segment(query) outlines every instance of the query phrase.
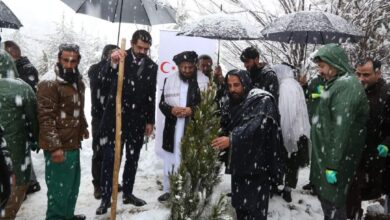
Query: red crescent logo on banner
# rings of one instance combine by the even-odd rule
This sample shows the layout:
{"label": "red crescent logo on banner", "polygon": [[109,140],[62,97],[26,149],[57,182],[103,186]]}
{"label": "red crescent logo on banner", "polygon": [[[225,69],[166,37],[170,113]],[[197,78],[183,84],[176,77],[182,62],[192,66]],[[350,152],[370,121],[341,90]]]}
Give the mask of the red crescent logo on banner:
{"label": "red crescent logo on banner", "polygon": [[161,63],[160,66],[160,71],[165,74],[167,74],[170,72],[170,68],[173,72],[176,68],[175,66],[168,67],[170,66],[167,67],[167,65],[171,65],[170,62],[166,61],[165,61]]}

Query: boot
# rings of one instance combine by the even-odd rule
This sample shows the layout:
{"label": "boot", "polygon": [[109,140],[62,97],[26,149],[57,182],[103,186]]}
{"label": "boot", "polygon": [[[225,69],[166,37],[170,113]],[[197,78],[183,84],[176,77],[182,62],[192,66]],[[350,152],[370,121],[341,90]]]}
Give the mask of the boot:
{"label": "boot", "polygon": [[282,198],[288,203],[292,202],[291,191],[283,190],[282,194]]}
{"label": "boot", "polygon": [[40,185],[38,181],[34,181],[36,182],[30,182],[26,194],[29,194],[37,192],[41,190],[41,189]]}
{"label": "boot", "polygon": [[170,196],[170,194],[171,193],[167,192],[158,197],[158,201],[160,202],[164,202],[169,200]]}
{"label": "boot", "polygon": [[97,209],[96,211],[96,215],[102,215],[106,213],[107,213],[107,209],[111,206],[111,202],[104,201],[102,200],[100,205]]}
{"label": "boot", "polygon": [[123,196],[123,204],[132,204],[136,206],[142,206],[146,205],[146,202],[143,200],[134,196],[132,193],[130,196]]}
{"label": "boot", "polygon": [[86,216],[81,214],[77,215],[73,215],[75,216],[71,219],[74,220],[85,220],[86,218]]}

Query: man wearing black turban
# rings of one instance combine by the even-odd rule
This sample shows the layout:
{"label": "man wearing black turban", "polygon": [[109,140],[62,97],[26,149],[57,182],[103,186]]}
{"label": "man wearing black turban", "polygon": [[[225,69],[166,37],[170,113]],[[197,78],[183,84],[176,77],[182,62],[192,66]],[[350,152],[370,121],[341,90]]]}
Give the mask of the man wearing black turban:
{"label": "man wearing black turban", "polygon": [[185,51],[174,56],[173,60],[177,65],[179,70],[165,79],[159,107],[165,117],[165,121],[163,133],[163,142],[162,147],[164,150],[163,156],[164,160],[164,175],[163,186],[164,194],[157,199],[161,202],[168,200],[170,196],[169,192],[170,188],[169,183],[169,174],[176,171],[180,164],[181,155],[180,148],[180,143],[184,133],[185,127],[188,123],[189,119],[194,115],[195,108],[200,102],[200,92],[196,76],[196,65],[198,57],[195,51]]}

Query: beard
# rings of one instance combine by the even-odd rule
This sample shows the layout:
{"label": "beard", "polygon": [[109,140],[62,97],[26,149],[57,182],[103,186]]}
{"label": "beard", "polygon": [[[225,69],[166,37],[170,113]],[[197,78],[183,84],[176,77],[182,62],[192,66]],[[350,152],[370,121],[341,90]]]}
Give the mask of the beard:
{"label": "beard", "polygon": [[240,104],[244,99],[244,95],[243,95],[236,93],[229,93],[228,95],[231,103],[234,105]]}
{"label": "beard", "polygon": [[75,83],[77,83],[78,80],[80,75],[79,71],[77,67],[73,69],[64,69],[62,65],[59,63],[57,63],[58,75],[65,81],[72,84]]}

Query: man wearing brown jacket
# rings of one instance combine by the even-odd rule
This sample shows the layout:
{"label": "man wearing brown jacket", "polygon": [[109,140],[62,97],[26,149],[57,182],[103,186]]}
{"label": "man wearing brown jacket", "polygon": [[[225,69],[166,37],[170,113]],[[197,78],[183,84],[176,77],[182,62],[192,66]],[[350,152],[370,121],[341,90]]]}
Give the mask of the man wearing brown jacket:
{"label": "man wearing brown jacket", "polygon": [[40,130],[39,137],[39,146],[44,150],[46,166],[45,169],[45,177],[48,190],[48,206],[46,214],[46,219],[85,219],[85,215],[74,215],[74,212],[80,185],[80,154],[81,142],[83,138],[88,138],[87,124],[84,113],[84,93],[85,87],[82,81],[77,67],[81,58],[78,45],[69,44],[61,44],[59,48],[58,61],[53,71],[50,71],[43,76],[41,81],[38,85],[37,95],[38,101],[38,117]]}

